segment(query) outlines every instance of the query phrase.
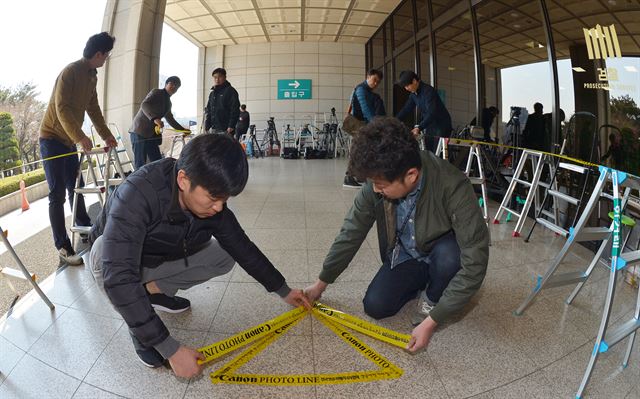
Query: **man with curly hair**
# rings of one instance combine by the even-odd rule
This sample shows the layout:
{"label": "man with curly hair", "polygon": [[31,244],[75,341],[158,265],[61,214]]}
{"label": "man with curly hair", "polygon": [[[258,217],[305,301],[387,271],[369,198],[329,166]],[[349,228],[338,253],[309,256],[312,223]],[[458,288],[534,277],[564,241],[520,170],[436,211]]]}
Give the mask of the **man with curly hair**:
{"label": "man with curly hair", "polygon": [[368,180],[359,192],[346,216],[341,230],[324,261],[318,280],[304,291],[311,301],[318,300],[325,290],[347,267],[364,241],[372,225],[376,222],[382,265],[370,284],[363,299],[364,311],[375,320],[394,315],[408,302],[420,294],[417,311],[412,318],[413,329],[407,349],[414,352],[427,346],[435,328],[464,307],[480,287],[486,273],[489,251],[489,234],[473,189],[465,175],[445,160],[439,159],[430,152],[420,152],[416,141],[409,130],[397,119],[387,117],[376,119],[361,129],[353,139],[349,170],[355,177]]}

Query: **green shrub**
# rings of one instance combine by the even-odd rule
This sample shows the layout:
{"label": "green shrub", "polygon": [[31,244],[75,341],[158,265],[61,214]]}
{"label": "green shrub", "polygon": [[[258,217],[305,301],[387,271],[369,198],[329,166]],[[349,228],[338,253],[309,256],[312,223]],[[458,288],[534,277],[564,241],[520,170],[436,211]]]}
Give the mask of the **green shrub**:
{"label": "green shrub", "polygon": [[18,191],[20,187],[19,184],[21,180],[25,180],[25,186],[28,187],[34,184],[41,182],[45,180],[45,176],[44,169],[41,168],[27,173],[8,177],[0,179],[0,197],[4,196],[11,193]]}

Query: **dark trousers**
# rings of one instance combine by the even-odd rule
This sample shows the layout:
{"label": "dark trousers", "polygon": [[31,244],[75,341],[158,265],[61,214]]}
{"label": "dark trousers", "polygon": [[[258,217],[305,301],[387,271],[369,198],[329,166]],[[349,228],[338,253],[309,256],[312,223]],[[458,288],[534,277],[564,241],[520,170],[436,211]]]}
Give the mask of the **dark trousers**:
{"label": "dark trousers", "polygon": [[136,170],[143,166],[148,162],[152,162],[162,158],[159,147],[162,142],[162,136],[160,136],[149,138],[145,138],[135,133],[130,132],[130,136],[131,140],[134,158],[134,167]]}
{"label": "dark trousers", "polygon": [[235,133],[236,140],[240,141],[243,135],[247,133],[249,127],[237,126]]}
{"label": "dark trousers", "polygon": [[[49,216],[56,248],[71,247],[71,243],[66,231],[64,210],[65,196],[66,190],[72,209],[75,184],[79,170],[79,158],[77,154],[44,161],[43,163],[45,174],[49,189]],[[54,139],[39,138],[41,155],[43,159],[59,155],[77,151],[76,146],[68,146]],[[86,210],[83,195],[78,195],[75,224],[82,226],[90,226],[91,222]],[[80,187],[85,186],[82,178]]]}
{"label": "dark trousers", "polygon": [[460,249],[452,232],[437,240],[425,263],[414,259],[409,260],[397,265],[391,270],[388,260],[384,262],[370,284],[363,300],[365,312],[376,320],[394,315],[409,301],[416,297],[417,293],[426,288],[426,296],[431,302],[437,303],[451,280],[461,268],[460,261]]}

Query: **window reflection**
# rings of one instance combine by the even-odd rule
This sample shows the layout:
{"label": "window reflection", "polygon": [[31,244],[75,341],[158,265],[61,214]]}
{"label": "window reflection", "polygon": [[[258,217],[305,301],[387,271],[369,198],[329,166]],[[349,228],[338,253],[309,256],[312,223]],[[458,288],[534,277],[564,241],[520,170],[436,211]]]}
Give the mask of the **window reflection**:
{"label": "window reflection", "polygon": [[469,12],[453,20],[435,32],[437,59],[437,84],[438,92],[443,100],[451,116],[454,131],[459,131],[475,117],[475,77],[472,38]]}
{"label": "window reflection", "polygon": [[[549,70],[546,43],[540,11],[537,2],[518,0],[507,4],[500,1],[489,1],[481,3],[476,9],[482,63],[484,71],[485,97],[485,109],[493,106],[498,107],[500,113],[496,119],[501,123],[495,123],[490,128],[492,137],[498,138],[499,142],[549,151],[551,147],[551,136],[550,125],[546,128],[545,120],[550,120],[552,88],[551,74]],[[533,109],[536,103],[542,104],[542,108],[538,107],[538,113]],[[533,118],[527,126],[528,115],[536,113]],[[498,83],[502,89],[498,94]]]}
{"label": "window reflection", "polygon": [[396,48],[408,41],[413,41],[414,31],[412,4],[411,0],[405,0],[404,2],[396,12],[393,17],[394,35],[394,48]]}

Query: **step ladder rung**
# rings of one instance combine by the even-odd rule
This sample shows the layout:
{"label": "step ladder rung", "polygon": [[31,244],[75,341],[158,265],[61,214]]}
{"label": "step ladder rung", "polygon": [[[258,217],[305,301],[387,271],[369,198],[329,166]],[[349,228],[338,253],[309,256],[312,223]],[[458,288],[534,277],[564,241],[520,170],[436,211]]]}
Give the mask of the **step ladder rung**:
{"label": "step ladder rung", "polygon": [[521,214],[509,208],[505,207],[502,208],[504,209],[513,215],[519,218],[521,215]]}
{"label": "step ladder rung", "polygon": [[574,205],[578,205],[579,201],[580,200],[576,198],[569,195],[556,190],[549,189],[548,191],[549,195],[562,200],[566,202],[570,203]]}
{"label": "step ladder rung", "polygon": [[611,347],[625,338],[629,335],[636,330],[640,328],[640,319],[633,318],[619,326],[610,332],[606,334],[606,342],[609,347]]}
{"label": "step ladder rung", "polygon": [[[24,280],[27,280],[23,272],[19,271],[19,270],[7,267],[3,267],[5,268],[0,268],[0,274],[4,275],[7,277]],[[30,277],[32,281],[36,281],[36,275],[32,273],[30,273]]]}
{"label": "step ladder rung", "polygon": [[520,184],[524,185],[528,187],[531,187],[531,182],[519,179],[520,178],[513,178],[513,180]]}
{"label": "step ladder rung", "polygon": [[564,286],[570,284],[574,284],[585,281],[589,277],[582,271],[578,272],[570,272],[551,276],[546,282],[543,288],[548,288]]}
{"label": "step ladder rung", "polygon": [[105,192],[105,188],[103,187],[84,187],[80,188],[75,188],[74,191],[79,194],[100,194]]}
{"label": "step ladder rung", "polygon": [[[119,185],[125,180],[121,178],[111,178],[107,181],[109,182],[109,186],[114,186]],[[105,186],[105,183],[107,183],[103,180],[99,180],[98,183],[99,186]]]}
{"label": "step ladder rung", "polygon": [[91,230],[92,226],[73,226],[69,229],[73,232],[83,234],[89,234]]}
{"label": "step ladder rung", "polygon": [[584,167],[570,163],[560,162],[558,166],[562,169],[569,170],[577,173],[584,174],[588,169]]}
{"label": "step ladder rung", "polygon": [[624,253],[623,252],[620,256],[626,261],[627,265],[628,266],[629,266],[640,261],[640,250],[630,252]]}
{"label": "step ladder rung", "polygon": [[544,188],[549,189],[550,187],[550,183],[542,182],[541,181],[537,184],[540,186]]}
{"label": "step ladder rung", "polygon": [[613,200],[614,199],[612,195],[608,193],[604,192],[603,193],[602,191],[601,196],[610,200]]}
{"label": "step ladder rung", "polygon": [[543,209],[541,213],[542,213],[542,215],[546,216],[553,219],[555,222],[555,218],[556,218],[554,213],[550,211],[546,210]]}
{"label": "step ladder rung", "polygon": [[572,239],[577,242],[588,241],[599,241],[604,239],[612,233],[609,227],[588,227],[583,229]]}
{"label": "step ladder rung", "polygon": [[479,185],[484,183],[485,179],[477,177],[468,177],[469,180],[472,185]]}
{"label": "step ladder rung", "polygon": [[537,218],[536,221],[540,224],[557,233],[564,236],[568,236],[569,232],[561,227],[560,227],[548,220],[543,218]]}

